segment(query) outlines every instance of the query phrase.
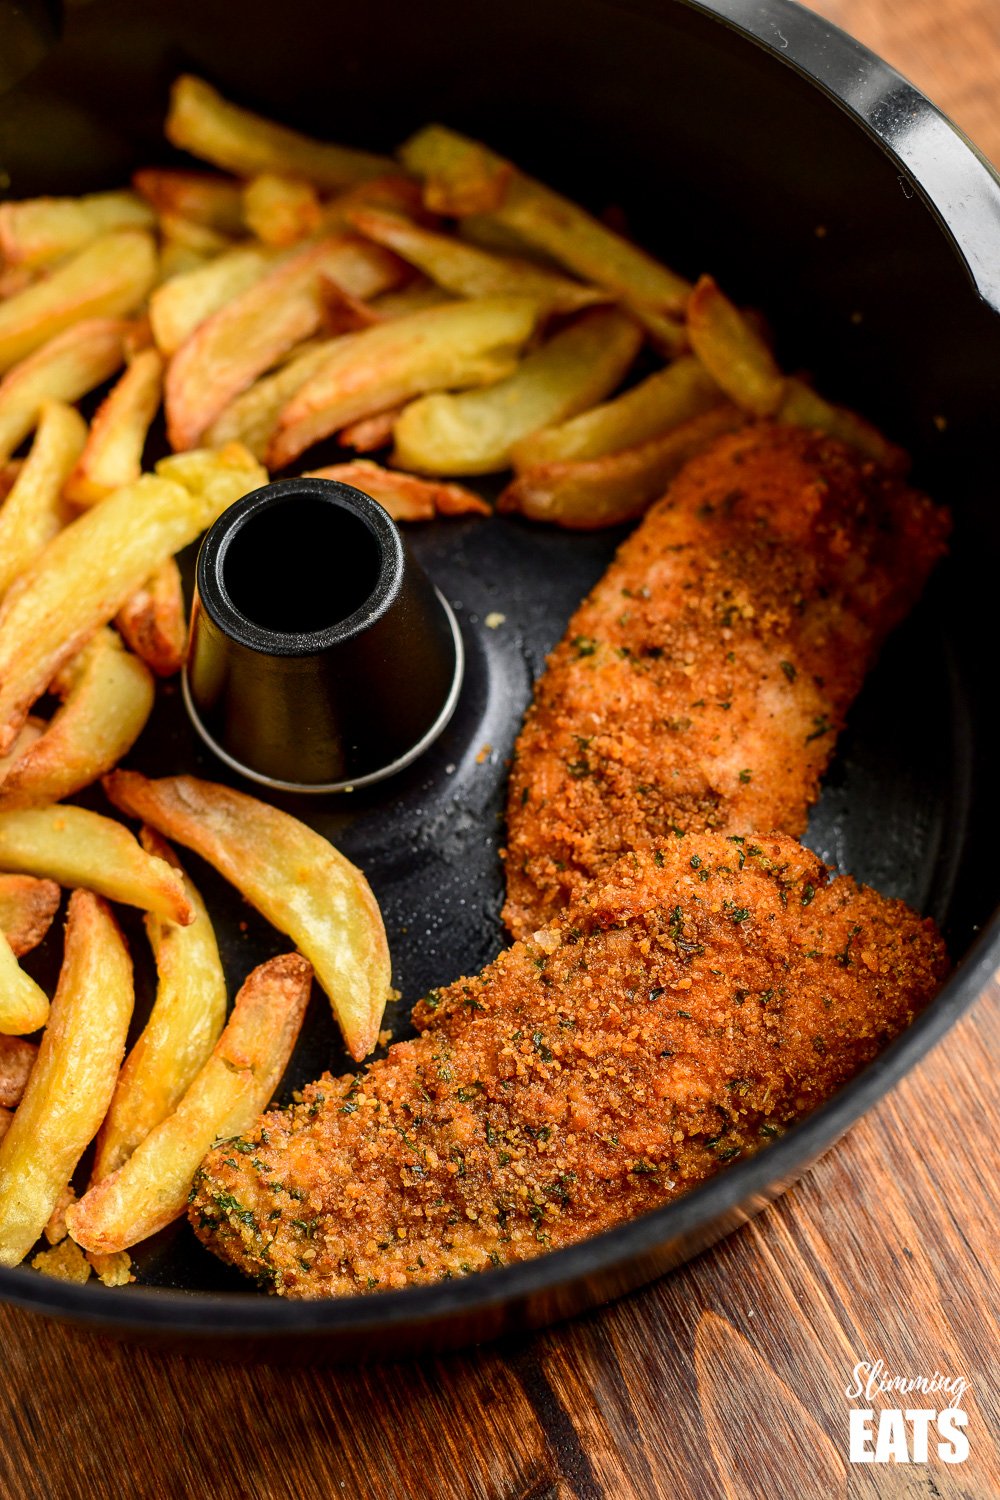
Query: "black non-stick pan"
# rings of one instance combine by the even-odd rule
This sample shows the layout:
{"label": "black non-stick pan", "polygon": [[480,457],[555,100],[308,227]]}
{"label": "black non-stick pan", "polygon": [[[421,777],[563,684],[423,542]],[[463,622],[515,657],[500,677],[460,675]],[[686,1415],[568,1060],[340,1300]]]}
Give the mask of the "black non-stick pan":
{"label": "black non-stick pan", "polygon": [[[0,175],[12,196],[118,185],[134,165],[166,159],[161,127],[169,81],[184,68],[203,74],[236,99],[322,136],[383,149],[432,118],[477,135],[594,209],[622,208],[635,236],[689,276],[709,268],[736,299],[763,307],[777,334],[783,365],[812,371],[822,392],[859,408],[914,452],[916,480],[955,510],[954,549],[913,617],[890,642],[856,706],[810,824],[808,842],[828,861],[934,915],[959,967],[931,1009],[856,1081],[782,1140],[667,1207],[591,1241],[529,1263],[433,1287],[313,1304],[265,1298],[216,1261],[181,1224],[136,1251],[137,1284],[121,1290],[63,1285],[25,1269],[0,1272],[0,1296],[67,1320],[215,1354],[358,1359],[453,1346],[567,1316],[635,1287],[702,1249],[774,1198],[943,1035],[1000,962],[995,588],[1000,552],[997,437],[1000,427],[1000,180],[953,127],[894,71],[823,21],[785,0],[509,0],[504,6],[472,6],[459,0],[367,0],[365,6],[265,0],[92,0],[55,15],[49,6],[0,4],[0,53],[7,92],[0,102]],[[365,869],[382,905],[402,997],[386,1018],[397,1039],[407,1034],[409,1006],[426,988],[480,967],[500,949],[502,811],[507,759],[535,677],[578,600],[604,569],[621,534],[571,535],[509,519],[468,519],[409,530],[413,551],[455,609],[467,653],[465,688],[448,729],[426,754],[396,777],[354,794],[274,799],[319,828]],[[129,762],[147,772],[229,776],[191,730],[178,692],[167,689]],[[286,944],[193,857],[192,867],[216,919],[231,983]],[[282,1088],[348,1065],[326,1007],[316,1000]],[[150,974],[142,973],[139,1000],[148,1005]]]}

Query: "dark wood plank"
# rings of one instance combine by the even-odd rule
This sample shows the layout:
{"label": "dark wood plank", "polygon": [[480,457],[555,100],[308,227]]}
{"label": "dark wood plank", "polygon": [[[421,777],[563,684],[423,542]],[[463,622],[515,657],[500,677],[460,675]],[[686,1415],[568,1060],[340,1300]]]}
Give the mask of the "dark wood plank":
{"label": "dark wood plank", "polygon": [[[172,1500],[178,1496],[234,1500],[310,1500],[341,1495],[376,1500],[648,1500],[755,1500],[759,1497],[984,1500],[1000,1494],[998,1329],[996,1141],[1000,1128],[995,1082],[1000,990],[995,985],[939,1048],[790,1194],[741,1233],[655,1287],[572,1325],[453,1359],[379,1369],[299,1371],[219,1366],[93,1339],[8,1308],[0,1309],[0,1500]],[[951,113],[993,159],[1000,161],[1000,7],[993,0],[817,0],[814,7],[879,50]],[[845,1385],[857,1360],[881,1357],[899,1371],[963,1373],[970,1381],[970,1460],[960,1467],[848,1469]]]}

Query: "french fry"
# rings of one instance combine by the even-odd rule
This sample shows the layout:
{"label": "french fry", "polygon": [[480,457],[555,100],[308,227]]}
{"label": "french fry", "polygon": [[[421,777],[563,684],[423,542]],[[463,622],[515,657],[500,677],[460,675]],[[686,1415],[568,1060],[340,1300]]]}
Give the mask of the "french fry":
{"label": "french fry", "polygon": [[0,784],[0,810],[31,807],[56,802],[93,783],[127,753],[145,725],[154,704],[154,685],[149,671],[142,661],[125,651],[113,630],[103,628],[57,676],[52,686],[63,702],[40,737],[22,754]]}
{"label": "french fry", "polygon": [[133,331],[133,325],[122,320],[87,319],[64,331],[8,372],[0,383],[0,462],[4,461],[35,428],[43,403],[48,399],[73,403],[112,376],[124,360],[127,340]]}
{"label": "french fry", "polygon": [[816,429],[831,435],[893,472],[905,473],[909,466],[909,458],[904,449],[892,444],[870,423],[853,411],[827,402],[799,378],[791,377],[786,380],[784,397],[777,414],[779,421]]}
{"label": "french fry", "polygon": [[539,311],[535,300],[521,297],[493,297],[450,303],[389,321],[339,339],[318,371],[301,387],[284,408],[268,450],[268,466],[281,468],[318,440],[360,419],[395,406],[425,392],[487,384],[511,373],[518,350],[532,333]]}
{"label": "french fry", "polygon": [[687,313],[688,334],[693,351],[714,380],[732,401],[742,409],[756,416],[773,415],[780,407],[785,395],[786,381],[763,337],[753,325],[720,290],[712,277],[702,275],[689,299]]}
{"label": "french fry", "polygon": [[247,178],[267,171],[304,179],[329,192],[395,170],[392,161],[363,151],[316,141],[291,129],[269,121],[227,101],[205,81],[191,75],[181,75],[173,85],[165,130],[168,139],[175,145],[212,164]]}
{"label": "french fry", "polygon": [[61,528],[68,516],[62,498],[63,487],[87,440],[87,424],[75,409],[60,402],[46,402],[41,408],[38,427],[31,450],[0,512],[0,598]]}
{"label": "french fry", "polygon": [[410,404],[395,423],[393,463],[418,472],[434,474],[483,474],[508,467],[513,446],[532,432],[565,419],[595,404],[619,384],[638,352],[642,339],[637,324],[616,309],[593,309],[527,356],[512,374],[487,389],[456,394],[432,394]]}
{"label": "french fry", "polygon": [[68,1231],[65,1220],[66,1209],[76,1198],[76,1194],[71,1182],[67,1182],[58,1198],[44,1227],[43,1233],[46,1240],[51,1246],[65,1241]]}
{"label": "french fry", "polygon": [[193,447],[225,407],[283,354],[321,327],[322,313],[319,278],[325,273],[355,297],[367,297],[392,285],[399,280],[399,262],[383,250],[356,239],[341,236],[310,245],[289,258],[199,326],[172,359],[165,382],[165,402],[169,440],[176,451]]}
{"label": "french fry", "polygon": [[45,1025],[49,1012],[49,999],[35,982],[20,966],[5,935],[0,931],[0,1034],[7,1036],[34,1032]]}
{"label": "french fry", "polygon": [[259,461],[265,458],[282,411],[292,397],[325,363],[334,345],[334,339],[311,341],[274,372],[259,379],[225,408],[206,431],[204,439],[208,446],[215,447],[234,441],[242,443]]}
{"label": "french fry", "polygon": [[24,290],[39,279],[39,274],[27,266],[10,265],[4,264],[0,260],[0,302]]}
{"label": "french fry", "polygon": [[355,184],[324,204],[322,211],[322,232],[326,234],[350,232],[353,228],[350,215],[357,209],[369,207],[402,213],[411,218],[430,221],[433,217],[425,212],[420,184],[394,168],[392,173]]}
{"label": "french fry", "polygon": [[50,264],[81,249],[95,239],[110,232],[127,229],[145,229],[152,226],[154,217],[147,203],[129,191],[118,191],[73,198],[42,198],[0,204],[0,256],[10,264],[36,267]]}
{"label": "french fry", "polygon": [[133,187],[152,207],[158,215],[178,215],[186,220],[234,236],[243,232],[243,184],[235,179],[205,172],[170,169],[141,169],[133,175]]}
{"label": "french fry", "polygon": [[185,926],[194,920],[195,913],[176,872],[158,858],[143,851],[137,841],[122,824],[100,814],[74,806],[60,805],[22,810],[0,811],[0,869],[52,879],[67,888],[85,888],[111,900],[140,908]]}
{"label": "french fry", "polygon": [[18,477],[22,467],[22,460],[10,460],[0,466],[0,505],[5,501]]}
{"label": "french fry", "polygon": [[319,282],[319,291],[321,307],[321,324],[324,332],[329,336],[337,336],[371,326],[381,321],[379,314],[373,311],[367,303],[351,295],[328,277],[321,275]]}
{"label": "french fry", "polygon": [[395,423],[404,407],[397,406],[350,424],[337,433],[337,440],[342,446],[351,447],[360,452],[368,452],[375,451],[386,446],[391,442]]}
{"label": "french fry", "polygon": [[59,906],[60,890],[55,881],[22,875],[4,874],[0,876],[0,930],[4,933],[15,956],[19,957],[35,948],[44,938]]}
{"label": "french fry", "polygon": [[19,1036],[0,1035],[0,1108],[15,1109],[22,1097],[38,1052],[37,1045]]}
{"label": "french fry", "polygon": [[461,136],[445,127],[430,125],[420,130],[401,147],[398,153],[405,166],[424,180],[424,203],[434,212],[457,217],[494,213],[505,201],[515,170],[514,166],[480,143]]}
{"label": "french fry", "polygon": [[200,896],[164,840],[146,828],[141,832],[144,848],[177,870],[197,919],[184,927],[147,914],[144,923],[156,963],[158,977],[156,998],[146,1025],[122,1066],[108,1112],[98,1136],[91,1181],[98,1182],[122,1165],[152,1130],[173,1111],[213,1051],[225,1024],[227,1005],[226,983],[210,917]]}
{"label": "french fry", "polygon": [[320,231],[322,220],[322,211],[319,197],[311,184],[300,179],[263,172],[246,184],[243,190],[243,213],[247,228],[264,243],[277,246],[290,246]]}
{"label": "french fry", "polygon": [[152,236],[143,230],[122,230],[100,236],[52,271],[51,275],[0,304],[0,371],[5,371],[71,325],[85,318],[122,316],[135,310],[154,284],[156,276],[156,253]]}
{"label": "french fry", "polygon": [[279,252],[267,246],[239,245],[196,269],[178,274],[157,287],[150,297],[150,321],[157,346],[164,355],[174,354],[199,326],[222,307],[242,294],[262,278],[279,261]]}
{"label": "french fry", "polygon": [[0,757],[0,787],[21,756],[43,735],[47,726],[44,720],[30,716],[23,725],[9,750]]}
{"label": "french fry", "polygon": [[[423,521],[433,519],[435,515],[492,514],[489,505],[473,492],[459,485],[425,479],[418,476],[388,469],[366,459],[312,470],[306,477],[326,478],[353,486],[377,500],[395,521]],[[0,805],[2,805],[2,787],[0,787]]]}
{"label": "french fry", "polygon": [[360,1061],[375,1045],[391,981],[389,953],[379,908],[363,875],[321,836],[286,813],[226,787],[187,776],[148,780],[137,773],[117,771],[104,780],[107,794],[117,807],[192,849],[215,866],[279,931],[285,932],[312,963],[321,986],[326,991],[352,1056]]}
{"label": "french fry", "polygon": [[159,259],[159,272],[157,282],[158,288],[168,281],[210,264],[218,257],[208,255],[172,241],[161,243]]}
{"label": "french fry", "polygon": [[108,1254],[122,1251],[166,1226],[183,1213],[199,1164],[216,1139],[232,1137],[246,1130],[269,1103],[284,1071],[300,1029],[310,991],[312,968],[302,956],[290,953],[273,959],[254,970],[242,986],[222,1035],[175,1108],[151,1130],[119,1168],[90,1187],[86,1194],[66,1211],[70,1236],[88,1251]]}
{"label": "french fry", "polygon": [[107,623],[155,570],[205,530],[230,503],[266,482],[267,475],[245,450],[233,445],[215,454],[184,454],[187,463],[162,461],[156,476],[146,475],[83,513],[52,539],[0,606],[0,755],[10,748],[30,708],[65,662],[73,656],[100,625]]}
{"label": "french fry", "polygon": [[633,519],[662,494],[669,482],[690,458],[721,434],[736,429],[746,418],[727,402],[639,446],[593,459],[542,465],[520,472],[499,497],[498,511],[519,512],[532,520],[550,522],[572,529],[597,529]]}
{"label": "french fry", "polygon": [[543,464],[593,459],[644,443],[722,403],[723,394],[698,360],[688,355],[672,363],[622,394],[561,423],[532,433],[513,447],[514,469],[521,470]]}
{"label": "french fry", "polygon": [[0,1143],[4,1139],[13,1120],[13,1113],[5,1107],[0,1107]]}
{"label": "french fry", "polygon": [[360,233],[410,262],[446,290],[463,297],[515,294],[531,296],[549,313],[568,313],[609,300],[608,293],[595,287],[589,287],[527,261],[501,256],[465,243],[449,235],[426,229],[400,215],[370,207],[351,211],[349,220]]}
{"label": "french fry", "polygon": [[371,310],[382,321],[400,317],[429,308],[441,306],[454,300],[443,289],[427,279],[418,278],[402,288],[384,293],[372,299],[368,304]]}
{"label": "french fry", "polygon": [[0,1148],[0,1265],[17,1265],[38,1239],[59,1197],[106,1112],[123,1054],[133,1003],[132,965],[124,941],[107,905],[88,891],[75,891],[70,901],[63,964],[48,1022],[25,1093]]}
{"label": "french fry", "polygon": [[656,328],[664,317],[679,318],[683,313],[691,285],[567,199],[518,170],[484,146],[441,126],[429,125],[403,145],[400,154],[405,165],[424,178],[427,206],[451,214],[486,213],[589,283],[601,287],[626,303],[642,323],[651,314]]}
{"label": "french fry", "polygon": [[164,677],[176,674],[184,664],[187,644],[187,617],[180,570],[172,557],[158,569],[135,594],[128,599],[116,616],[116,625],[127,645],[157,676]]}
{"label": "french fry", "polygon": [[142,456],[148,431],[159,405],[162,391],[163,359],[156,349],[148,348],[136,354],[121,377],[95,414],[84,449],[64,486],[63,496],[77,506],[90,506],[115,490],[138,479],[142,471]]}

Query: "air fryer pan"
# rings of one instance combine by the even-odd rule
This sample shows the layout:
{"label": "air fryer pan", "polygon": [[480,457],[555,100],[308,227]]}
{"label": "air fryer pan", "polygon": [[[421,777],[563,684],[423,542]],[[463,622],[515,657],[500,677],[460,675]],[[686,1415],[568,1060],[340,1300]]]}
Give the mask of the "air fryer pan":
{"label": "air fryer pan", "polygon": [[[349,1359],[444,1347],[567,1315],[642,1283],[712,1242],[782,1190],[919,1056],[978,992],[1000,955],[997,928],[977,938],[997,903],[1000,872],[990,853],[997,811],[990,573],[998,554],[994,461],[1000,363],[1000,185],[955,132],[885,65],[808,13],[788,4],[516,0],[498,9],[434,0],[416,9],[381,0],[360,7],[177,0],[98,0],[66,11],[64,35],[47,58],[0,101],[0,160],[14,196],[112,186],[138,163],[169,159],[161,131],[168,81],[184,67],[203,73],[238,100],[329,137],[385,148],[431,117],[477,134],[595,209],[622,207],[635,234],[686,275],[710,268],[735,296],[765,308],[785,365],[812,369],[823,392],[859,406],[916,454],[916,478],[956,510],[955,546],[917,611],[888,645],[853,711],[806,839],[828,861],[936,916],[962,966],[934,1007],[860,1079],[782,1141],[667,1208],[567,1252],[437,1287],[315,1304],[265,1299],[176,1225],[134,1252],[140,1284],[120,1291],[60,1285],[23,1269],[0,1272],[0,1295],[64,1318],[207,1352]],[[481,967],[503,947],[501,848],[507,761],[534,679],[579,599],[601,574],[624,531],[576,536],[510,519],[469,519],[407,528],[414,552],[457,611],[468,657],[464,694],[444,735],[399,777],[351,795],[271,798],[318,828],[366,870],[383,910],[402,999],[386,1012],[395,1041],[410,1034],[409,1008],[425,989]],[[211,869],[186,856],[212,910],[233,989],[255,963],[288,947]],[[231,778],[194,735],[172,683],[127,762],[153,776],[185,770],[225,782]],[[318,994],[280,1092],[349,1065],[325,1002]],[[140,964],[139,1014],[151,999],[152,973]],[[39,954],[37,972],[51,977],[58,951]],[[125,915],[136,953],[143,952],[138,922]]]}

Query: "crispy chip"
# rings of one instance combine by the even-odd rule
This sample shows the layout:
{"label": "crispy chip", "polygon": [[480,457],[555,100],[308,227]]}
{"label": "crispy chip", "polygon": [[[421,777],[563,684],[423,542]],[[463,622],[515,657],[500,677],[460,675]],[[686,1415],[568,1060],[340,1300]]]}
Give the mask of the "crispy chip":
{"label": "crispy chip", "polygon": [[771,415],[777,411],[783,400],[786,382],[766,342],[750,320],[723,294],[710,276],[702,276],[688,301],[687,322],[692,349],[711,376],[731,400],[742,409],[756,416]]}
{"label": "crispy chip", "polygon": [[248,178],[267,171],[301,177],[329,191],[394,170],[391,161],[363,151],[315,141],[284,126],[268,121],[227,101],[205,81],[190,75],[183,75],[174,82],[165,130],[170,142],[217,166]]}
{"label": "crispy chip", "polygon": [[0,370],[7,370],[74,323],[86,318],[123,316],[137,308],[153,285],[156,277],[156,253],[152,237],[143,230],[122,230],[99,237],[52,271],[51,275],[0,304]]}
{"label": "crispy chip", "polygon": [[142,169],[133,175],[133,185],[136,191],[149,202],[158,214],[178,215],[190,222],[203,225],[228,235],[239,235],[243,229],[243,184],[232,178],[205,172],[170,169]]}
{"label": "crispy chip", "polygon": [[64,488],[65,497],[78,506],[89,506],[119,488],[138,479],[142,471],[142,457],[148,430],[159,406],[162,390],[163,360],[156,349],[148,348],[137,353],[94,417],[86,445]]}
{"label": "crispy chip", "polygon": [[197,268],[174,276],[155,289],[150,298],[150,322],[157,346],[164,355],[174,354],[202,323],[228,303],[243,294],[279,262],[280,252],[270,247],[248,244],[236,246]]}
{"label": "crispy chip", "polygon": [[249,229],[264,243],[277,246],[290,246],[318,232],[322,222],[322,211],[317,192],[307,181],[263,172],[246,184],[243,191],[244,218]]}
{"label": "crispy chip", "polygon": [[599,308],[588,312],[525,358],[509,376],[486,389],[455,394],[435,393],[408,405],[395,424],[393,462],[418,472],[433,474],[483,474],[508,467],[513,446],[535,430],[566,419],[601,399],[620,383],[639,350],[642,336],[636,324],[618,310]]}
{"label": "crispy chip", "polygon": [[98,1137],[92,1180],[97,1182],[123,1164],[149,1132],[171,1113],[209,1057],[225,1025],[227,1005],[226,983],[210,918],[201,897],[164,840],[146,828],[141,835],[145,849],[176,869],[197,919],[184,927],[147,913],[145,925],[157,964],[158,982],[155,1002],[145,1027],[122,1066],[108,1112]]}
{"label": "crispy chip", "polygon": [[827,402],[800,379],[788,378],[785,384],[785,394],[777,415],[780,421],[819,430],[831,435],[893,472],[904,473],[909,469],[909,458],[904,449],[892,444],[870,423],[853,411]]}
{"label": "crispy chip", "polygon": [[470,297],[511,294],[533,296],[546,311],[569,313],[610,299],[607,292],[592,286],[586,286],[528,261],[501,256],[463,242],[453,237],[424,228],[400,215],[373,208],[353,209],[349,219],[360,232],[410,262],[447,290],[459,296]]}
{"label": "crispy chip", "polygon": [[266,1107],[280,1081],[301,1026],[311,986],[312,970],[308,962],[295,953],[270,960],[253,971],[239,992],[232,1013],[209,1058],[200,1069],[173,1111],[149,1132],[122,1166],[95,1184],[66,1212],[70,1235],[87,1250],[107,1254],[124,1250],[166,1226],[184,1212],[198,1164],[217,1139],[240,1135]]}
{"label": "crispy chip", "polygon": [[0,810],[36,806],[60,800],[89,785],[115,766],[139,736],[152,710],[155,689],[148,668],[136,657],[126,652],[113,631],[104,627],[57,676],[52,687],[64,700],[43,733],[17,760],[0,784]]}
{"label": "crispy chip", "polygon": [[337,340],[325,361],[288,402],[267,452],[270,467],[283,467],[312,444],[352,422],[397,405],[424,392],[488,384],[511,372],[517,350],[531,335],[539,312],[536,301],[521,297],[495,297],[450,303],[395,319]]}
{"label": "crispy chip", "polygon": [[283,409],[305,382],[323,366],[334,346],[335,339],[320,339],[306,344],[275,371],[258,380],[224,409],[204,434],[206,443],[214,447],[234,440],[244,444],[255,457],[261,460],[265,458]]}
{"label": "crispy chip", "polygon": [[328,995],[352,1056],[360,1061],[375,1045],[391,981],[389,953],[379,908],[362,873],[321,836],[291,816],[235,790],[188,776],[148,780],[135,772],[116,771],[104,781],[112,803],[209,860],[280,931],[285,932],[312,963],[320,983]]}
{"label": "crispy chip", "polygon": [[121,822],[75,806],[61,805],[22,810],[0,811],[0,869],[52,879],[64,887],[88,889],[116,902],[131,905],[186,926],[196,915],[176,872],[161,860],[145,852]]}
{"label": "crispy chip", "polygon": [[192,447],[231,401],[288,350],[317,331],[322,322],[321,274],[328,275],[354,296],[365,297],[387,288],[399,279],[398,262],[385,251],[355,239],[340,236],[312,244],[287,259],[200,325],[171,361],[164,388],[169,440],[176,451]]}
{"label": "crispy chip", "polygon": [[37,1045],[17,1036],[0,1035],[0,1108],[15,1109],[21,1099],[37,1055]]}
{"label": "crispy chip", "polygon": [[187,617],[180,570],[172,557],[157,570],[140,589],[127,600],[116,616],[116,624],[127,645],[157,676],[166,677],[176,674],[184,664],[187,644]]}
{"label": "crispy chip", "polygon": [[30,707],[65,662],[79,650],[97,627],[110,621],[126,601],[163,562],[192,541],[236,499],[266,482],[266,475],[246,451],[235,446],[210,455],[194,453],[160,463],[157,476],[148,475],[101,501],[56,535],[19,581],[18,588],[0,604],[0,754],[11,746]]}
{"label": "crispy chip", "polygon": [[87,319],[64,331],[15,367],[0,382],[0,461],[5,460],[34,429],[43,406],[47,400],[75,401],[110,377],[120,366],[125,356],[126,341],[134,326],[122,320]]}
{"label": "crispy chip", "polygon": [[60,890],[55,881],[23,875],[0,874],[0,931],[4,932],[14,954],[19,957],[35,948],[44,938],[57,911],[60,899]]}
{"label": "crispy chip", "polygon": [[595,529],[621,523],[639,516],[660,495],[686,462],[715,438],[740,426],[745,419],[735,407],[725,403],[642,445],[594,459],[542,465],[520,472],[499,497],[498,511],[518,512],[533,520],[550,522],[573,529]]}
{"label": "crispy chip", "polygon": [[49,1011],[48,998],[36,983],[21,968],[5,935],[0,931],[0,1034],[16,1036],[33,1032],[45,1024]]}
{"label": "crispy chip", "polygon": [[123,1053],[133,1002],[132,968],[125,943],[107,904],[87,891],[75,891],[70,901],[63,965],[48,1022],[25,1093],[0,1148],[0,1265],[17,1265],[38,1239],[82,1154],[106,1113]]}
{"label": "crispy chip", "polygon": [[0,204],[0,256],[12,265],[22,264],[33,267],[49,264],[81,249],[99,236],[122,229],[149,228],[154,220],[147,204],[130,192],[117,191],[74,198],[42,198]]}
{"label": "crispy chip", "polygon": [[460,485],[428,480],[419,476],[385,468],[368,460],[357,461],[325,467],[310,472],[307,477],[325,478],[353,486],[377,500],[395,521],[421,521],[433,519],[435,515],[491,514],[490,508],[478,495]]}
{"label": "crispy chip", "polygon": [[39,424],[32,447],[0,512],[0,598],[61,528],[68,516],[62,500],[63,487],[86,442],[87,425],[75,409],[60,402],[44,402],[39,414]]}

